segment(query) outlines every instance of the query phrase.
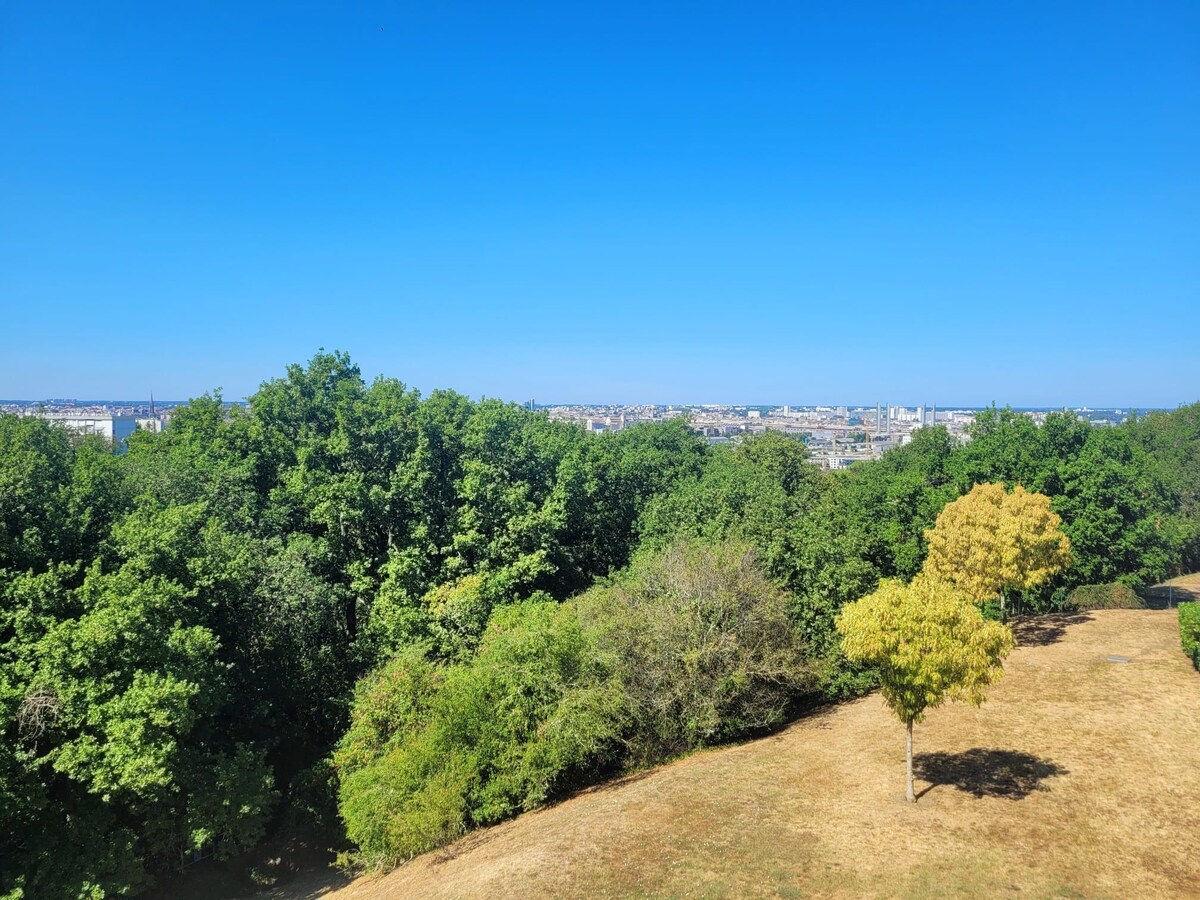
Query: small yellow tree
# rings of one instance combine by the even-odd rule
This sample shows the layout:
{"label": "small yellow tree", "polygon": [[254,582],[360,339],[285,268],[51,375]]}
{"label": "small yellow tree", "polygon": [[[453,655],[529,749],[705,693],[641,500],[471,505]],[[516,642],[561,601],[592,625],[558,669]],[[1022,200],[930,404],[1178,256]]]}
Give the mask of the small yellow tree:
{"label": "small yellow tree", "polygon": [[985,620],[977,607],[953,585],[920,576],[908,585],[896,580],[884,580],[875,592],[843,608],[836,623],[847,659],[877,667],[883,699],[906,727],[906,797],[914,803],[912,736],[913,724],[922,721],[926,711],[951,698],[977,705],[983,702],[986,688],[1002,675],[1002,661],[1015,644],[1008,626]]}
{"label": "small yellow tree", "polygon": [[1070,541],[1061,529],[1061,518],[1051,510],[1049,497],[1016,486],[1010,494],[1002,484],[976,484],[969,493],[946,505],[939,515],[933,528],[927,531],[928,553],[922,572],[936,580],[947,581],[960,589],[977,603],[999,597],[1002,619],[1005,612],[1006,596],[1009,591],[1023,591],[1042,583],[1070,564]]}

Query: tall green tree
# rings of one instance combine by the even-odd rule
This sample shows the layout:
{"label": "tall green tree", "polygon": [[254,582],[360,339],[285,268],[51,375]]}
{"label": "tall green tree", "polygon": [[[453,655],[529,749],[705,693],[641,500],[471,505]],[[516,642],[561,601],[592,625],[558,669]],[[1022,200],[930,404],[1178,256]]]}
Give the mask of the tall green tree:
{"label": "tall green tree", "polygon": [[[225,626],[223,592],[249,595],[248,587],[214,565],[222,554],[197,554],[193,548],[220,540],[196,505],[130,517],[114,535],[123,564],[111,573],[94,564],[76,589],[70,566],[11,580],[4,605],[11,613],[0,692],[12,716],[4,719],[8,766],[26,796],[23,814],[36,816],[30,827],[12,832],[3,865],[16,867],[15,882],[32,896],[102,896],[136,891],[183,854],[198,850],[231,853],[253,844],[262,834],[276,795],[265,756],[269,743],[255,739],[256,726],[236,689],[238,653],[220,640],[223,630],[231,640],[239,628]],[[76,833],[110,834],[112,843],[99,850],[92,840],[72,841]]]}
{"label": "tall green tree", "polygon": [[715,542],[730,539],[751,543],[764,569],[790,591],[793,620],[814,654],[825,656],[838,652],[832,620],[840,606],[874,586],[878,573],[869,557],[862,531],[848,524],[843,482],[833,473],[824,473],[807,461],[804,444],[769,432],[734,447],[719,447],[711,456],[699,477],[681,481],[675,490],[658,496],[648,506],[642,522],[644,548],[658,551],[685,537]]}
{"label": "tall green tree", "polygon": [[854,535],[865,556],[882,577],[912,578],[920,569],[926,554],[925,534],[945,504],[961,493],[953,472],[956,455],[960,450],[944,427],[917,429],[909,443],[889,451],[878,460],[837,473],[842,487],[838,502],[843,528]]}

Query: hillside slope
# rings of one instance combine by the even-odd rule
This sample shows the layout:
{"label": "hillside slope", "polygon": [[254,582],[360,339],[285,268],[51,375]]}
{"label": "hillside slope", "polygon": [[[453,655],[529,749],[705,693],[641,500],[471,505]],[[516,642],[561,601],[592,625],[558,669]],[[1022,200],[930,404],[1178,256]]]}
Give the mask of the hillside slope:
{"label": "hillside slope", "polygon": [[[915,733],[920,800],[914,807],[903,801],[903,732],[876,696],[831,709],[764,740],[703,753],[587,792],[565,802],[467,837],[442,851],[427,855],[382,878],[363,878],[328,894],[319,884],[293,885],[286,896],[368,900],[414,897],[532,897],[953,896],[966,894],[1106,897],[1200,894],[1200,855],[1194,851],[1200,816],[1200,679],[1180,653],[1175,612],[1103,611],[1027,625],[991,700],[978,710],[956,705],[933,711]],[[1130,658],[1128,663],[1108,661],[1111,654]]]}

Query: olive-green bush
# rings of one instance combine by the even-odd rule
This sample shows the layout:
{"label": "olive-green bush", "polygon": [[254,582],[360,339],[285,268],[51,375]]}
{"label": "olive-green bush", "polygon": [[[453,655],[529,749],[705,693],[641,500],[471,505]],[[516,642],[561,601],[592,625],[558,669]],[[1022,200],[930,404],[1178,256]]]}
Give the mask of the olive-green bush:
{"label": "olive-green bush", "polygon": [[664,552],[638,559],[629,574],[612,584],[592,590],[578,600],[580,619],[596,634],[596,642],[622,689],[627,720],[623,738],[632,765],[657,762],[687,751],[776,725],[784,720],[790,703],[807,692],[816,690],[817,677],[789,615],[789,596],[766,576],[749,546],[733,540],[713,545],[694,542],[676,544]]}
{"label": "olive-green bush", "polygon": [[1080,610],[1129,609],[1142,609],[1146,605],[1127,584],[1116,582],[1108,584],[1091,584],[1078,586],[1067,595],[1066,608]]}

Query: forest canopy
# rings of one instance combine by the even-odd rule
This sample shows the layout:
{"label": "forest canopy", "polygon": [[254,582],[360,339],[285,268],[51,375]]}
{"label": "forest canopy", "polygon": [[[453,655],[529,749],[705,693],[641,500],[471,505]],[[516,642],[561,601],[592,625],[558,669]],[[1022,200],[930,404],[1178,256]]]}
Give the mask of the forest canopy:
{"label": "forest canopy", "polygon": [[939,428],[919,429],[911,443],[841,473],[810,465],[803,444],[771,433],[712,448],[679,420],[597,436],[511,404],[438,390],[425,397],[395,379],[367,381],[344,353],[322,353],[263,385],[244,407],[207,394],[178,409],[167,431],[134,434],[121,455],[95,438],[79,439],[35,417],[0,416],[0,896],[91,897],[140,891],[196,856],[237,854],[304,810],[349,834],[366,862],[392,862],[617,771],[772,727],[812,702],[853,695],[873,685],[872,671],[842,659],[834,623],[841,608],[890,578],[911,579],[925,563],[926,537],[944,506],[981,483],[1045,493],[1071,544],[1071,565],[1018,598],[1025,609],[1060,608],[1078,586],[1118,582],[1135,589],[1200,565],[1200,404],[1097,429],[1069,413],[1051,413],[1042,427],[1010,409],[983,411],[964,445]]}

